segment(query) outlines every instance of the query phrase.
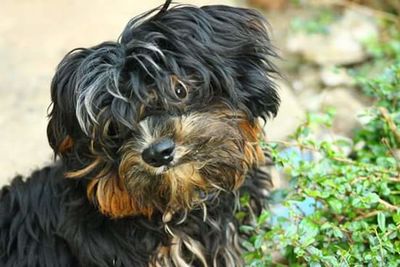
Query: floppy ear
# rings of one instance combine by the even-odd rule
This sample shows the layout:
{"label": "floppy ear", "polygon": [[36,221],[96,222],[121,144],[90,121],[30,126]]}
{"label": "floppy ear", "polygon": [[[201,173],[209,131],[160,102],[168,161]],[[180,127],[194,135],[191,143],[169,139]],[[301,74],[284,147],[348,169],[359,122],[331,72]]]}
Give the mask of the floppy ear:
{"label": "floppy ear", "polygon": [[72,148],[74,141],[74,137],[81,131],[76,120],[75,109],[75,90],[77,78],[77,70],[82,61],[90,52],[88,49],[77,49],[68,53],[59,64],[51,84],[51,109],[49,113],[49,121],[47,129],[47,134],[49,143],[56,155],[62,155]]}
{"label": "floppy ear", "polygon": [[271,60],[277,56],[271,44],[267,29],[267,23],[263,15],[254,10],[224,6],[206,6],[201,8],[213,19],[207,20],[212,29],[212,34],[211,38],[215,44],[219,55],[224,61],[225,76],[233,78],[234,90],[231,95],[238,98],[239,102],[244,104],[254,117],[264,117],[275,116],[278,110],[280,101],[272,77],[278,75],[278,72]]}

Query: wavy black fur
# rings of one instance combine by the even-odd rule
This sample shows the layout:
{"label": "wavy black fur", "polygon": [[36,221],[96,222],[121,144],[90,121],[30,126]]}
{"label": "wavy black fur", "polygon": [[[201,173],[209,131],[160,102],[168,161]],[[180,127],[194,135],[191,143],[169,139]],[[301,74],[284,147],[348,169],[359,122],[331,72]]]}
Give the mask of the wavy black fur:
{"label": "wavy black fur", "polygon": [[[76,149],[76,157],[85,154],[87,149],[84,131],[88,135],[95,135],[99,150],[112,155],[143,117],[160,112],[165,112],[178,114],[204,110],[214,103],[223,102],[232,107],[245,111],[251,119],[276,115],[280,101],[270,76],[277,72],[270,58],[276,56],[265,28],[265,20],[259,13],[253,10],[223,6],[207,6],[200,8],[189,6],[176,6],[155,18],[151,17],[153,11],[135,18],[128,23],[121,36],[119,42],[108,42],[89,48],[74,49],[60,63],[52,83],[52,95],[53,109],[51,110],[48,131],[50,145],[56,150],[67,135],[78,141],[82,140],[83,146]],[[170,74],[177,75],[192,91],[183,111],[171,87]],[[102,130],[111,117],[113,132],[119,133],[110,137],[104,135]],[[158,98],[149,103],[149,87],[156,92]],[[145,114],[138,114],[138,107],[141,103],[147,106]]]}
{"label": "wavy black fur", "polygon": [[[165,230],[161,218],[156,216],[151,220],[141,217],[128,218],[115,220],[104,216],[97,211],[85,196],[85,190],[84,181],[65,179],[63,174],[65,170],[60,164],[34,172],[29,178],[16,177],[10,185],[2,189],[0,193],[0,266],[21,267],[25,266],[44,267],[80,266],[84,267],[97,266],[147,266],[157,247],[161,244],[169,245],[169,237]],[[203,215],[201,210],[192,211],[183,224],[177,224],[178,218],[170,223],[179,231],[188,233],[206,246],[208,255],[212,255],[229,241],[225,235],[225,231],[229,223],[237,224],[233,212],[236,201],[234,194],[222,194],[218,200],[208,204],[208,216],[213,219],[213,223],[203,221]],[[262,190],[269,181],[269,177],[265,173],[249,176],[243,191],[250,187],[251,199],[261,207],[266,194]],[[221,254],[216,266],[228,266]],[[194,262],[192,266],[203,266],[198,262]],[[213,266],[211,259],[207,259],[209,266]],[[242,266],[238,258],[235,266]]]}
{"label": "wavy black fur", "polygon": [[[48,128],[49,143],[60,160],[53,165],[35,172],[28,178],[16,177],[10,185],[3,188],[0,193],[0,266],[149,266],[159,246],[171,246],[171,234],[166,231],[166,227],[185,242],[188,236],[205,247],[205,262],[191,255],[189,251],[183,251],[184,260],[195,266],[241,266],[240,250],[235,239],[237,222],[234,213],[239,194],[225,192],[207,202],[207,220],[202,209],[195,209],[186,214],[177,214],[166,224],[157,212],[151,219],[139,216],[115,219],[104,216],[86,197],[87,179],[66,179],[64,173],[73,170],[78,170],[90,163],[90,147],[110,160],[111,164],[118,164],[117,151],[126,138],[135,134],[139,122],[148,116],[155,116],[160,113],[177,115],[204,110],[217,103],[223,103],[232,109],[246,112],[249,121],[275,115],[279,104],[279,98],[270,77],[276,71],[270,60],[275,54],[271,48],[263,17],[253,10],[220,6],[207,6],[200,8],[189,6],[176,6],[168,9],[169,0],[166,5],[135,18],[128,23],[118,42],[108,42],[89,48],[76,49],[67,54],[58,67],[51,86],[52,106]],[[264,204],[265,190],[269,184],[269,176],[260,170],[251,170],[241,192],[246,191],[250,193],[253,205],[258,211]],[[191,89],[189,98],[183,108],[176,96],[170,89],[172,74]],[[60,151],[60,147],[68,136],[74,140],[73,151]],[[171,266],[180,260],[162,261],[165,266]],[[144,106],[144,112],[139,112],[138,106]],[[151,98],[152,91],[159,97]]]}

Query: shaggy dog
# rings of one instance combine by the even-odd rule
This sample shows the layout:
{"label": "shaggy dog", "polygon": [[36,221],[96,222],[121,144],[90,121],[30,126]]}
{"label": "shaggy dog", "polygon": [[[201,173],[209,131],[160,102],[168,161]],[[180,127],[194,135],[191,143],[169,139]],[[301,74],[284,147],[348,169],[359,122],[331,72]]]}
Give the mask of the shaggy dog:
{"label": "shaggy dog", "polygon": [[170,6],[168,0],[163,6],[134,18],[129,22],[117,42],[105,42],[89,48],[77,48],[68,53],[58,66],[51,85],[52,106],[49,114],[48,139],[57,159],[54,164],[36,171],[28,178],[17,177],[0,191],[0,266],[7,266],[205,266],[242,266],[240,239],[238,232],[239,220],[234,216],[239,208],[239,198],[244,194],[248,195],[253,212],[257,214],[264,205],[264,200],[270,185],[269,176],[261,169],[267,162],[258,142],[262,135],[261,118],[267,119],[277,113],[279,98],[271,77],[277,73],[270,59],[276,55],[272,49],[263,17],[254,10],[224,6],[205,6],[200,8],[187,5]]}

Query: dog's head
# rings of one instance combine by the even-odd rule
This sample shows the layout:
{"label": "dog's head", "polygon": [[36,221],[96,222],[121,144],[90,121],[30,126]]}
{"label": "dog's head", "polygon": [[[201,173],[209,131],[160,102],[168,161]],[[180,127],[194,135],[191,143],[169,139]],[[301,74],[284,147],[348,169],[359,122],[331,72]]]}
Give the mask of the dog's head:
{"label": "dog's head", "polygon": [[222,190],[234,190],[242,184],[246,172],[263,161],[263,154],[257,142],[262,132],[258,123],[258,117],[266,118],[276,114],[280,101],[270,76],[277,72],[270,60],[276,54],[272,51],[263,16],[253,10],[223,6],[207,6],[199,8],[191,6],[176,6],[168,9],[164,6],[133,19],[128,24],[117,42],[106,42],[90,48],[80,48],[69,52],[59,65],[52,83],[52,107],[48,129],[49,142],[56,154],[61,157],[67,167],[66,177],[88,179],[87,195],[103,213],[113,217],[136,215],[150,216],[154,211],[162,212],[189,209]]}

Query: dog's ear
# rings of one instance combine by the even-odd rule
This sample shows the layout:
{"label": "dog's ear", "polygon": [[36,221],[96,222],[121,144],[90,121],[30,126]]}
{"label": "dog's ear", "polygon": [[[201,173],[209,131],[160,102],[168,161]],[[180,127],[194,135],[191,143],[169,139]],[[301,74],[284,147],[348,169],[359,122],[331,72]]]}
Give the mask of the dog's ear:
{"label": "dog's ear", "polygon": [[59,64],[51,84],[51,99],[52,101],[49,114],[49,121],[47,129],[47,134],[49,143],[56,155],[62,155],[72,148],[74,142],[74,138],[80,131],[76,120],[75,109],[75,91],[77,79],[77,70],[83,59],[91,52],[86,49],[76,49],[67,54]]}
{"label": "dog's ear", "polygon": [[224,62],[225,72],[225,77],[231,77],[232,81],[226,80],[234,83],[232,88],[227,84],[228,90],[235,90],[230,93],[232,98],[238,98],[239,102],[244,104],[254,117],[264,117],[275,116],[278,110],[280,100],[274,83],[272,77],[279,75],[277,69],[271,61],[278,56],[272,46],[268,32],[267,23],[263,15],[256,10],[223,6],[206,6],[201,8],[213,18],[207,22],[212,26],[212,38],[219,55]]}

